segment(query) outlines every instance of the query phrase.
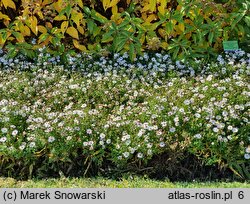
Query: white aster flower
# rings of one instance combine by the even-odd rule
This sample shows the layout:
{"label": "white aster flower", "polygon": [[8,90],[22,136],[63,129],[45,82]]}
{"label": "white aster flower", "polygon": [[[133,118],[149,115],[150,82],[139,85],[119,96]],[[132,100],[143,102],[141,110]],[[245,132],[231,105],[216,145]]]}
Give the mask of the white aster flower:
{"label": "white aster flower", "polygon": [[147,146],[147,148],[151,148],[153,146],[152,143],[148,143]]}
{"label": "white aster flower", "polygon": [[132,155],[134,153],[136,149],[134,148],[129,147],[129,150]]}
{"label": "white aster flower", "polygon": [[126,159],[127,158],[129,157],[129,152],[124,152],[123,155]]}
{"label": "white aster flower", "polygon": [[161,122],[162,127],[166,127],[167,126],[167,122],[163,121],[165,122]]}
{"label": "white aster flower", "polygon": [[31,142],[29,145],[29,147],[33,148],[33,147],[37,146],[35,144],[35,142]]}
{"label": "white aster flower", "polygon": [[162,141],[159,146],[162,147],[166,146],[165,145],[164,141],[163,143]]}
{"label": "white aster flower", "polygon": [[3,133],[7,133],[8,131],[8,129],[6,128],[1,128],[1,132]]}
{"label": "white aster flower", "polygon": [[185,100],[184,103],[185,105],[189,105],[190,104],[190,100]]}
{"label": "white aster flower", "polygon": [[66,140],[68,140],[68,141],[72,139],[72,136],[67,136]]}
{"label": "white aster flower", "polygon": [[0,137],[0,142],[4,143],[7,139],[6,137],[2,137],[1,139]]}
{"label": "white aster flower", "polygon": [[55,137],[51,136],[48,138],[48,142],[52,143],[53,142],[55,141]]}
{"label": "white aster flower", "polygon": [[199,113],[195,113],[195,117],[198,118],[202,117],[201,116]]}
{"label": "white aster flower", "polygon": [[176,128],[174,127],[172,127],[168,130],[172,133],[174,133],[176,130]]}
{"label": "white aster flower", "polygon": [[200,134],[195,134],[194,137],[198,139],[199,139],[203,136]]}
{"label": "white aster flower", "polygon": [[249,158],[250,160],[250,154],[244,154],[244,158],[248,160]]}
{"label": "white aster flower", "polygon": [[86,104],[82,104],[81,107],[81,108],[85,108],[87,105]]}
{"label": "white aster flower", "polygon": [[233,133],[237,133],[238,132],[238,128],[233,128],[232,131]]}
{"label": "white aster flower", "polygon": [[216,127],[214,127],[213,130],[215,133],[219,132],[219,129]]}
{"label": "white aster flower", "polygon": [[107,136],[103,133],[100,134],[100,139],[103,139]]}
{"label": "white aster flower", "polygon": [[152,155],[152,150],[150,149],[148,149],[147,152],[148,155]]}
{"label": "white aster flower", "polygon": [[18,134],[18,130],[13,130],[12,132],[12,136],[16,136]]}
{"label": "white aster flower", "polygon": [[22,145],[18,147],[20,148],[18,149],[23,150],[25,147],[25,145]]}
{"label": "white aster flower", "polygon": [[86,133],[87,131],[87,134],[92,134],[92,130],[91,129],[87,129]]}
{"label": "white aster flower", "polygon": [[143,158],[143,154],[142,153],[138,153],[137,156],[139,158]]}

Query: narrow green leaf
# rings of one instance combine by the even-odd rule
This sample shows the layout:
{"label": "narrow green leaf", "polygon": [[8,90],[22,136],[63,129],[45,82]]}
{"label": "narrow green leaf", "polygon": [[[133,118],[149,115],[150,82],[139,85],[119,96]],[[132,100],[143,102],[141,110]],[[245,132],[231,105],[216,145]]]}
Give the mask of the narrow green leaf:
{"label": "narrow green leaf", "polygon": [[248,26],[249,28],[250,26],[250,16],[245,16],[244,20],[245,22]]}
{"label": "narrow green leaf", "polygon": [[210,44],[212,44],[214,36],[214,33],[212,32],[210,32],[208,38]]}
{"label": "narrow green leaf", "polygon": [[93,34],[94,25],[94,21],[92,19],[88,19],[87,22],[88,29],[91,35],[92,34]]}
{"label": "narrow green leaf", "polygon": [[85,7],[84,5],[83,10],[87,15],[91,15],[91,13],[90,9],[86,6]]}
{"label": "narrow green leaf", "polygon": [[72,8],[70,4],[68,4],[65,9],[65,12],[68,18],[69,18],[69,17],[71,13]]}
{"label": "narrow green leaf", "polygon": [[176,47],[173,53],[173,58],[176,59],[180,49],[180,47]]}
{"label": "narrow green leaf", "polygon": [[126,45],[127,39],[127,38],[123,36],[115,38],[114,43],[115,51],[117,52],[121,51],[124,47],[125,43]]}
{"label": "narrow green leaf", "polygon": [[113,40],[112,33],[110,32],[106,32],[108,33],[104,33],[103,37],[102,35],[102,40],[101,41],[102,43],[106,43],[109,42]]}
{"label": "narrow green leaf", "polygon": [[129,57],[131,61],[134,61],[135,55],[135,48],[133,43],[130,43],[129,46]]}

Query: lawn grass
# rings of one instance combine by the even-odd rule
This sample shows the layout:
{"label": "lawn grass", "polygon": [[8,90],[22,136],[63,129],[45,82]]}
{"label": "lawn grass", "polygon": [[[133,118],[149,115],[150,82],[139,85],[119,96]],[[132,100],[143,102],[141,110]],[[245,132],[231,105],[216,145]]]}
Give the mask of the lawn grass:
{"label": "lawn grass", "polygon": [[195,182],[197,181],[191,182],[178,182],[160,181],[142,178],[136,177],[132,179],[125,179],[118,181],[113,180],[104,178],[66,178],[54,179],[38,180],[34,179],[25,181],[19,181],[12,178],[6,178],[0,177],[0,188],[250,188],[250,182],[243,182],[245,183],[237,182]]}

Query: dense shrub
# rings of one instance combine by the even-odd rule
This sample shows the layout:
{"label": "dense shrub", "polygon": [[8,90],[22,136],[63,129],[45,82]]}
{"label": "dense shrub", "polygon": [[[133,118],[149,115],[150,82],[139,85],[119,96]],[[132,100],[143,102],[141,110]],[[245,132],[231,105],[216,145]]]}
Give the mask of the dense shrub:
{"label": "dense shrub", "polygon": [[37,54],[33,51],[46,46],[50,52],[60,56],[67,50],[74,48],[81,51],[90,51],[99,52],[103,50],[110,52],[129,52],[130,59],[134,59],[134,57],[142,51],[155,50],[166,50],[173,55],[174,58],[209,56],[221,50],[223,40],[238,40],[243,44],[245,49],[249,49],[248,45],[250,37],[249,32],[250,21],[249,14],[249,1],[243,0],[224,1],[221,3],[212,1],[188,0],[144,0],[140,1],[136,0],[101,0],[93,1],[71,0],[0,0],[0,45],[5,47],[9,51],[12,58],[19,51],[24,52],[32,58]]}
{"label": "dense shrub", "polygon": [[249,93],[250,55],[242,52],[229,54],[224,57],[219,56],[218,61],[203,65],[198,61],[193,64],[183,64],[178,61],[174,63],[168,55],[159,53],[149,55],[145,53],[132,64],[127,53],[123,55],[115,54],[113,58],[84,55],[68,56],[66,65],[58,65],[59,59],[40,53],[38,59],[34,63],[25,61],[22,56],[9,60],[3,52],[0,58],[0,130],[0,169],[1,175],[15,176],[21,178],[34,175],[40,177],[54,176],[62,173],[66,175],[95,175],[99,173],[103,175],[111,173],[128,171],[133,172],[156,171],[159,165],[158,161],[168,165],[169,171],[177,170],[181,163],[193,157],[204,166],[218,165],[221,169],[229,169],[243,179],[249,179],[250,163]]}

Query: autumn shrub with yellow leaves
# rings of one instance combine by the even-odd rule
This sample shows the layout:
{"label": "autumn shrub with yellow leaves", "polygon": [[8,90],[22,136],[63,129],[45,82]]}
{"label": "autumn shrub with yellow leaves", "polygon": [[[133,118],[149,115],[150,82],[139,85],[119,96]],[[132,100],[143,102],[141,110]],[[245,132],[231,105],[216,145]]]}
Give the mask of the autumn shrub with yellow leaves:
{"label": "autumn shrub with yellow leaves", "polygon": [[[222,50],[222,40],[232,40],[246,41],[249,37],[249,30],[250,20],[249,13],[250,3],[245,0],[235,0],[219,2],[211,0],[206,1],[200,0],[85,0],[0,0],[0,46],[8,51],[13,58],[20,51],[33,59],[38,49],[44,47],[51,53],[56,55],[60,55],[70,50],[89,52],[101,52],[105,53],[128,52],[131,60],[144,51],[164,50],[172,54],[173,58],[201,57],[213,55],[215,53]],[[239,6],[232,6],[238,3]]]}

